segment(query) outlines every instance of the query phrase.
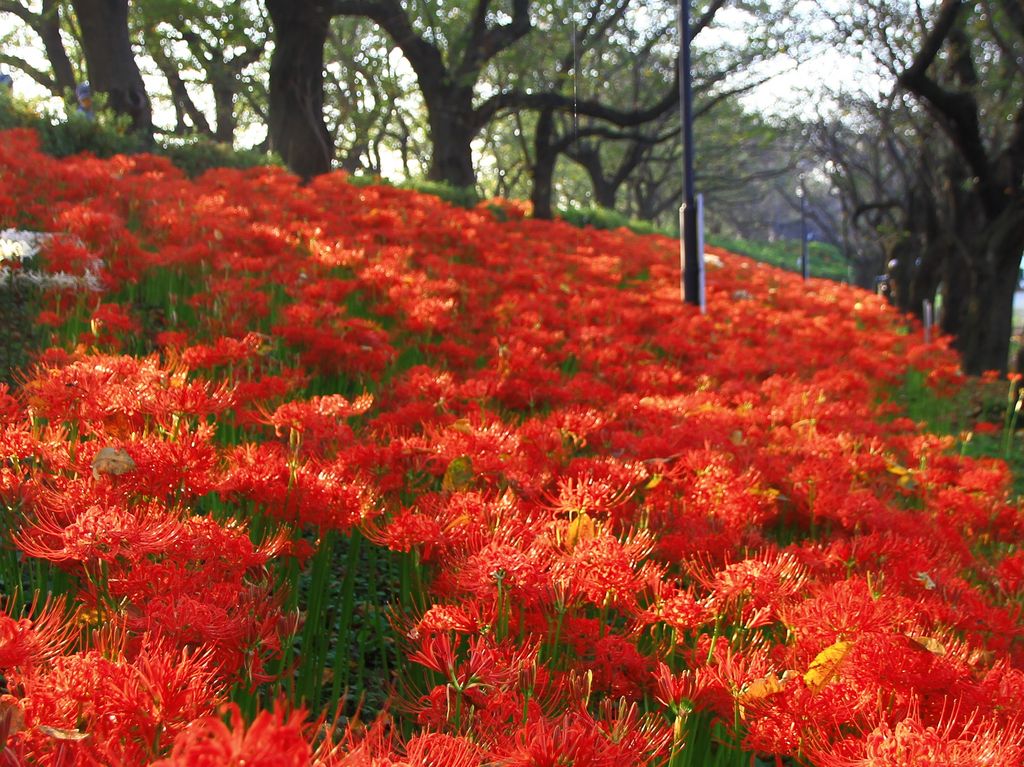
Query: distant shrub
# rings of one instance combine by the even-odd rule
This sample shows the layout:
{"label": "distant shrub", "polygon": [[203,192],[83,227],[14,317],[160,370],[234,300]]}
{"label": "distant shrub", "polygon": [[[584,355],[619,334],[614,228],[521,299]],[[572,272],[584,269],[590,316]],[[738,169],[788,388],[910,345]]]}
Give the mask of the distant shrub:
{"label": "distant shrub", "polygon": [[471,186],[459,187],[443,182],[419,179],[405,181],[399,184],[399,188],[408,189],[422,193],[433,195],[456,206],[468,209],[474,208],[480,202],[480,198],[475,188]]}
{"label": "distant shrub", "polygon": [[196,137],[188,139],[173,139],[157,149],[158,153],[166,155],[175,165],[191,177],[195,177],[212,168],[231,168],[244,169],[272,165],[281,166],[282,162],[278,156],[253,149],[235,149],[203,137]]}
{"label": "distant shrub", "polygon": [[114,114],[108,110],[99,109],[94,120],[76,111],[71,111],[65,116],[36,111],[31,105],[17,98],[5,95],[0,98],[0,129],[23,127],[32,128],[39,134],[43,151],[58,158],[86,152],[102,157],[139,152],[144,149],[143,142],[128,131],[128,119]]}
{"label": "distant shrub", "polygon": [[40,116],[32,108],[20,100],[0,90],[0,130],[6,130],[23,127],[36,127]]}
{"label": "distant shrub", "polygon": [[568,223],[578,227],[590,226],[597,229],[610,230],[624,228],[639,234],[662,234],[672,236],[671,232],[660,228],[649,222],[629,218],[616,211],[597,206],[591,206],[582,208],[570,208],[559,211],[557,215]]}
{"label": "distant shrub", "polygon": [[188,175],[194,177],[212,168],[225,167],[242,169],[267,165],[281,165],[278,156],[251,149],[236,150],[203,137],[172,138],[163,143],[147,146],[143,140],[129,131],[129,118],[99,107],[93,120],[69,107],[66,115],[41,112],[28,103],[16,98],[0,95],[0,130],[22,127],[32,128],[39,134],[43,151],[56,157],[64,157],[84,153],[106,158],[118,154],[131,154],[147,151],[167,157]]}

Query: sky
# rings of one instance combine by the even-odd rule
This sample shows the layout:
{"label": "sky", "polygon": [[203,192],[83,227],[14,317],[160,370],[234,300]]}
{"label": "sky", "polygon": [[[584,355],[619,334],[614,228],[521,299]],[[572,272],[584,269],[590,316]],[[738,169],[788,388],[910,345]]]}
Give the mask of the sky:
{"label": "sky", "polygon": [[[829,94],[838,90],[861,91],[872,95],[887,93],[893,88],[892,83],[882,77],[866,52],[860,54],[840,49],[831,43],[807,42],[789,51],[779,53],[772,59],[754,68],[753,72],[770,80],[741,97],[741,102],[749,109],[763,114],[783,116],[793,115],[807,119],[835,110],[837,106]],[[787,29],[778,31],[780,45],[791,36],[807,33],[824,38],[832,29],[831,23],[821,17],[819,3],[831,3],[835,12],[848,0],[798,0],[794,13],[786,16]],[[728,6],[718,12],[714,23],[695,38],[694,46],[736,45],[744,42],[744,12]]]}

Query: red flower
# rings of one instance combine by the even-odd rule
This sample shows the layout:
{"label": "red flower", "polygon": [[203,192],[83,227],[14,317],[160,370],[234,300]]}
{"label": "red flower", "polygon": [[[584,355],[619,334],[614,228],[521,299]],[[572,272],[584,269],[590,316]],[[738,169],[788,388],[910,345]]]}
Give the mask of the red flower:
{"label": "red flower", "polygon": [[313,749],[307,740],[304,711],[294,711],[287,715],[281,706],[276,706],[273,712],[261,711],[250,725],[246,726],[237,705],[231,704],[225,708],[230,720],[227,725],[219,717],[208,717],[196,721],[176,738],[169,757],[152,763],[149,767],[309,767]]}

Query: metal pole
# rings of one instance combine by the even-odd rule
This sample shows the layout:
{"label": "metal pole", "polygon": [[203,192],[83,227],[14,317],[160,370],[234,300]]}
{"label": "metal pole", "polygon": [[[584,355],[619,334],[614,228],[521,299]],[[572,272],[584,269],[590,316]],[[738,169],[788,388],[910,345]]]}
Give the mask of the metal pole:
{"label": "metal pole", "polygon": [[679,15],[680,54],[679,61],[680,105],[682,132],[684,188],[683,202],[680,212],[682,273],[681,278],[683,299],[686,303],[701,306],[697,226],[697,208],[694,189],[694,162],[691,64],[690,47],[691,40],[689,0],[679,0]]}
{"label": "metal pole", "polygon": [[809,279],[809,267],[808,244],[806,214],[806,191],[804,177],[801,173],[800,180],[801,214],[801,272],[804,280]]}
{"label": "metal pole", "polygon": [[807,186],[804,185],[804,174],[800,173],[800,180],[800,273],[804,275],[804,281],[811,275],[811,265],[807,257]]}

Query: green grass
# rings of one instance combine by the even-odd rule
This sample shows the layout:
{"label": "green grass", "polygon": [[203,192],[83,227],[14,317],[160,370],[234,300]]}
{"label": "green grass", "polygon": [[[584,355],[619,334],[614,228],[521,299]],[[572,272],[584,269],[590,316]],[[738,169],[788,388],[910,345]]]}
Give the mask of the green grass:
{"label": "green grass", "polygon": [[[952,398],[941,398],[926,385],[926,375],[914,369],[907,374],[902,386],[894,393],[894,399],[912,420],[925,423],[930,432],[956,437],[959,454],[975,458],[998,458],[1007,462],[1013,477],[1012,494],[1017,497],[1024,496],[1024,434],[1020,433],[1024,421],[1015,410],[1016,401],[1006,380],[988,383],[972,377]],[[999,427],[994,433],[978,431],[977,424],[994,424]]]}
{"label": "green grass", "polygon": [[629,218],[615,211],[596,206],[579,208],[571,207],[557,212],[556,216],[575,226],[581,227],[590,226],[597,229],[612,230],[620,228],[625,228],[638,234],[646,235],[651,234],[661,234],[666,236],[675,237],[678,233],[657,226],[651,222]]}
{"label": "green grass", "polygon": [[[798,272],[800,268],[799,261],[801,244],[799,240],[782,240],[771,242],[765,242],[726,237],[711,236],[707,238],[708,244],[767,263],[785,270]],[[811,276],[828,279],[839,282],[849,282],[848,264],[837,247],[828,244],[811,241],[808,246]]]}

